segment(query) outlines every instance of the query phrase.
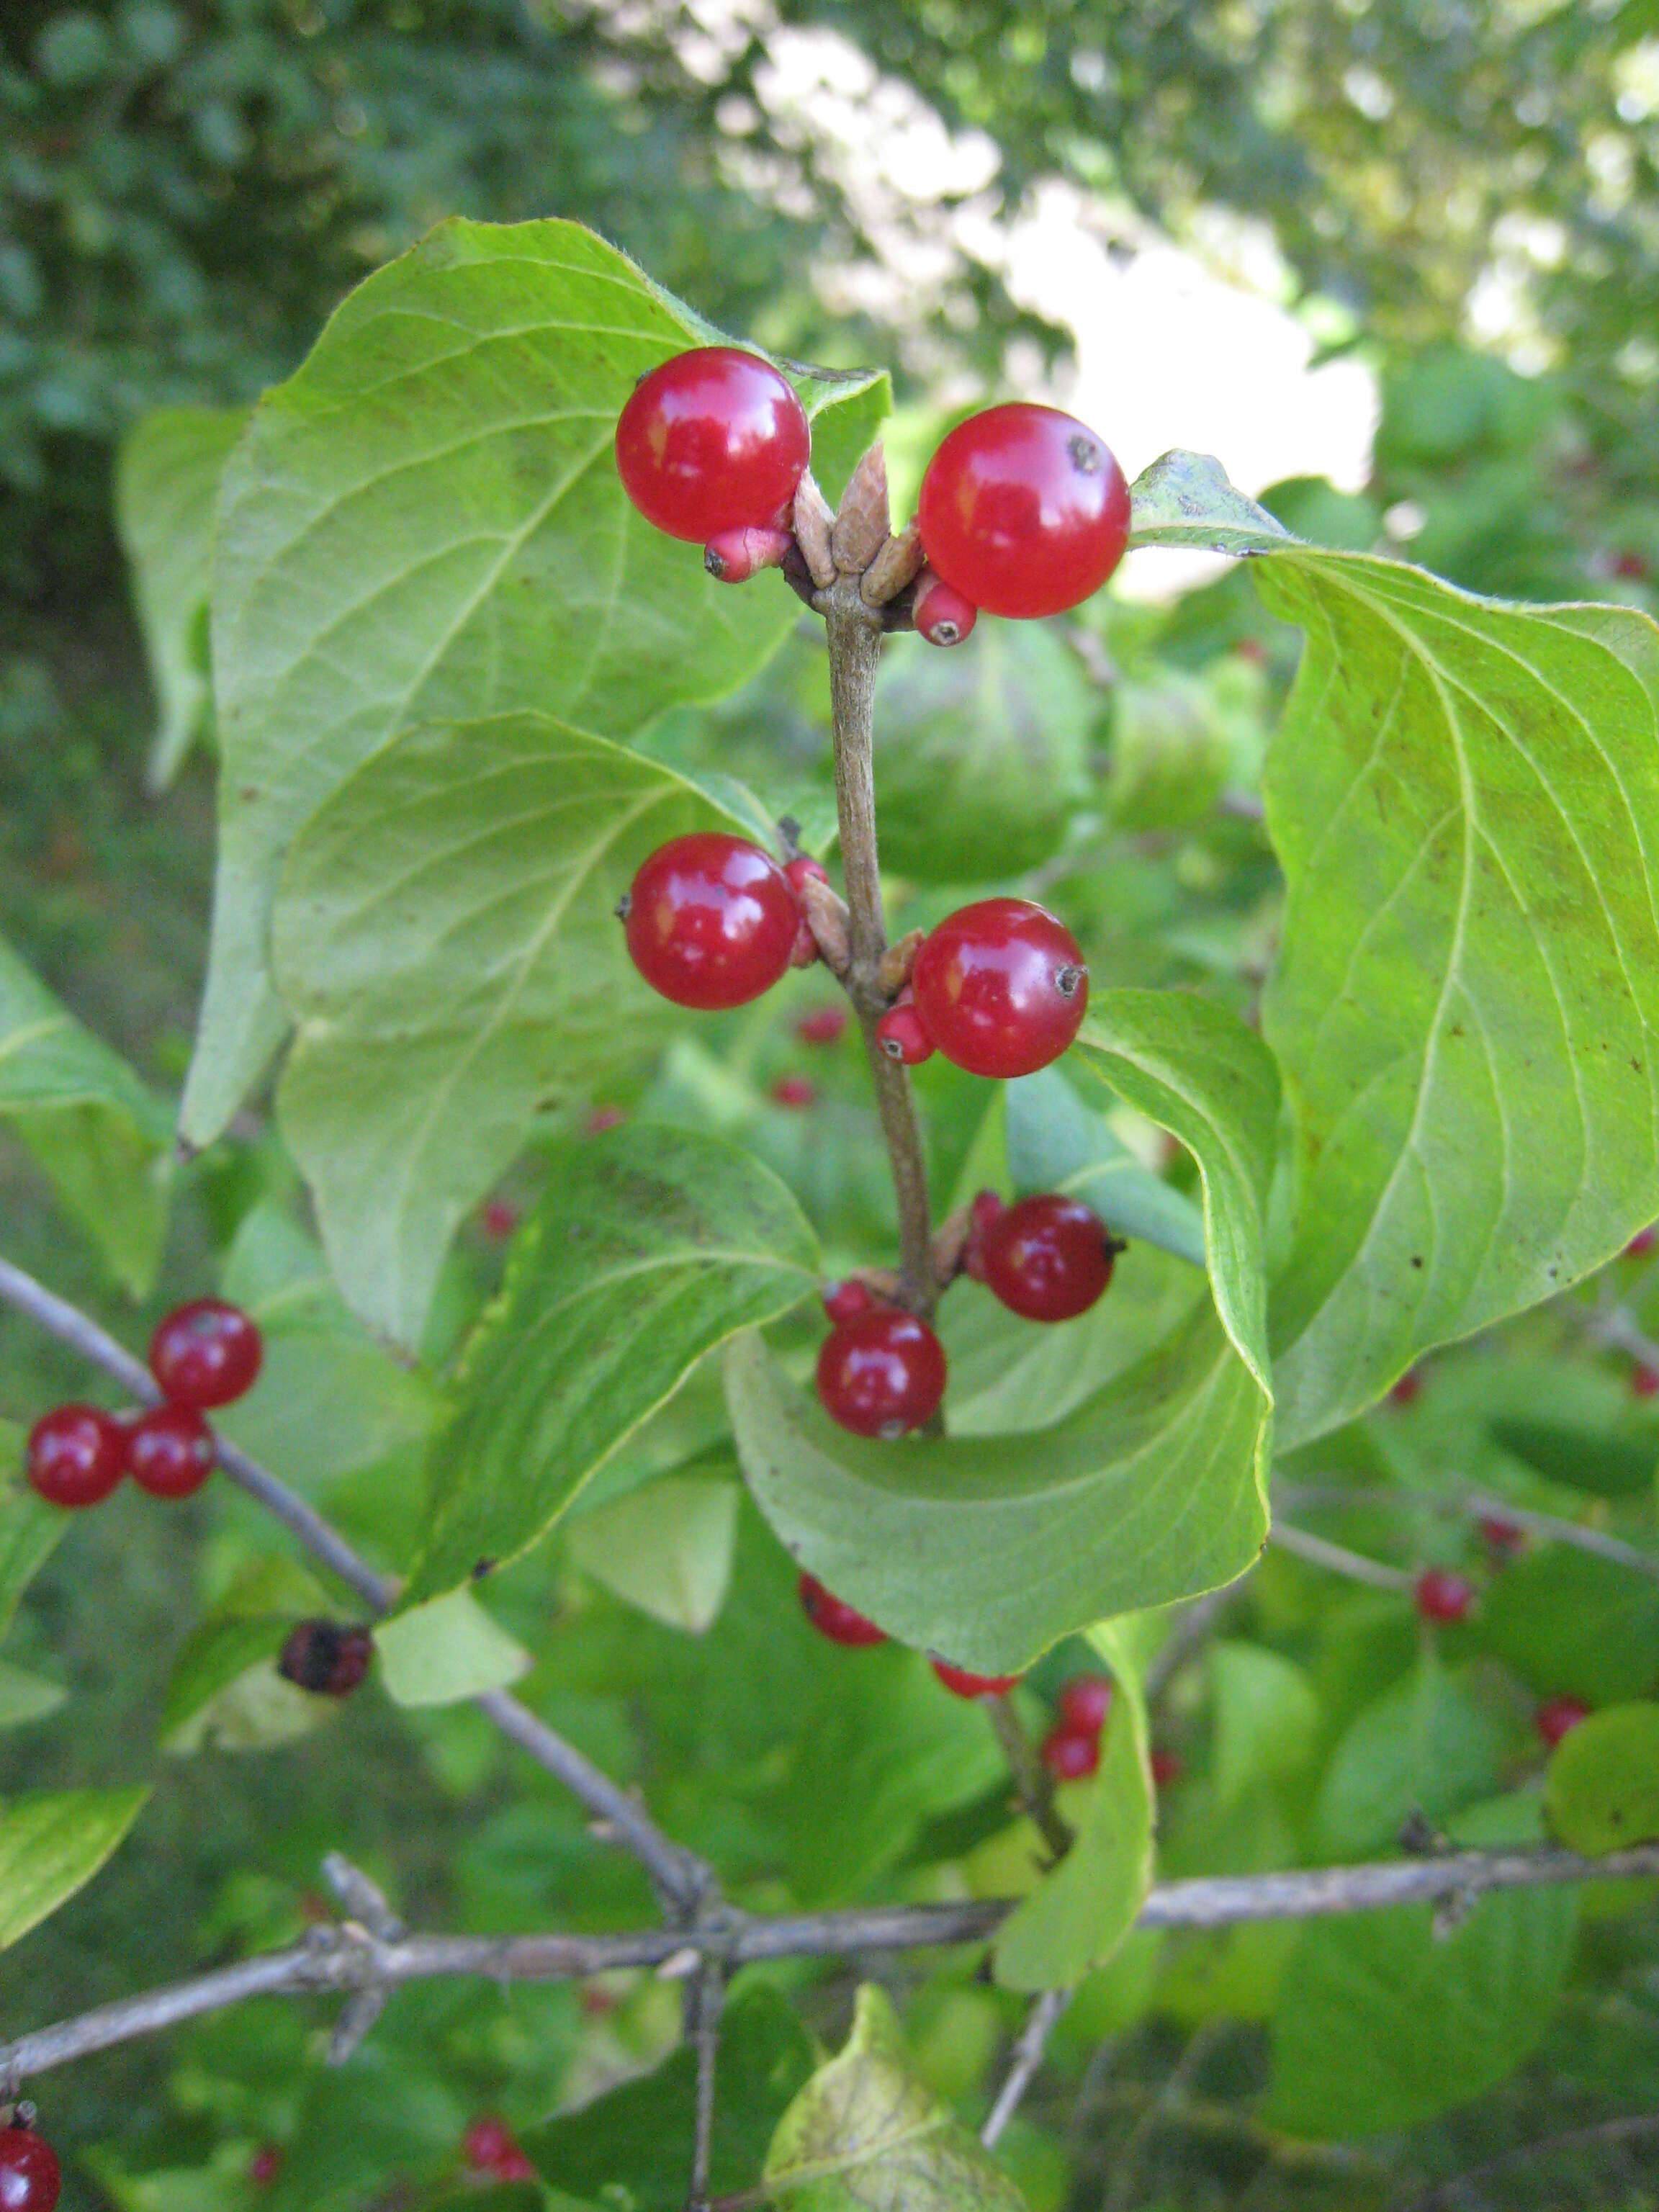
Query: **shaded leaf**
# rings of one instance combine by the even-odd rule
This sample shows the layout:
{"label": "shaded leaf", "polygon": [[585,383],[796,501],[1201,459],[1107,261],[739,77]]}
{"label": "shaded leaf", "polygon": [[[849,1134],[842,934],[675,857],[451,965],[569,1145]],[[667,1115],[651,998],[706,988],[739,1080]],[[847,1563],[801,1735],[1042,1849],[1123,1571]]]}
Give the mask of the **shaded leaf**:
{"label": "shaded leaf", "polygon": [[150,1795],[147,1787],[129,1787],[15,1796],[0,1807],[0,1951],[15,1943],[90,1881],[123,1840]]}
{"label": "shaded leaf", "polygon": [[1503,1734],[1489,1713],[1431,1657],[1426,1657],[1407,1676],[1367,1706],[1348,1729],[1333,1754],[1321,1788],[1316,1820],[1321,1843],[1334,1857],[1358,1857],[1390,1845],[1409,1814],[1419,1812],[1436,1824],[1492,1792],[1500,1778]]}
{"label": "shaded leaf", "polygon": [[1645,1697],[1659,1687],[1659,1583],[1619,1564],[1559,1543],[1528,1551],[1495,1579],[1483,1605],[1480,1626],[1484,1642],[1542,1697],[1567,1693],[1598,1705]]}
{"label": "shaded leaf", "polygon": [[698,1476],[670,1476],[622,1496],[571,1522],[568,1540],[570,1556],[577,1565],[622,1599],[667,1625],[696,1634],[704,1632],[718,1615],[730,1584],[741,1489],[735,1481]]}

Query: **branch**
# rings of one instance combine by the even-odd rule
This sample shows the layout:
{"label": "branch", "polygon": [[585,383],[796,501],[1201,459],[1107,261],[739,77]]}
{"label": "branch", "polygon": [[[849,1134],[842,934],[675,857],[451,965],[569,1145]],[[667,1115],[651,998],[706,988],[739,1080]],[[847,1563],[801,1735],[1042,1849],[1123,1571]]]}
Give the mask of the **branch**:
{"label": "branch", "polygon": [[[522,1751],[566,1785],[596,1816],[601,1833],[630,1850],[644,1866],[665,1900],[681,1916],[695,1911],[718,1887],[711,1867],[663,1835],[631,1796],[516,1699],[498,1690],[472,1700]],[[244,1451],[215,1431],[217,1462],[229,1480],[280,1521],[307,1551],[356,1594],[374,1615],[384,1614],[396,1601],[398,1584],[371,1566],[305,1501]],[[50,1291],[23,1270],[0,1258],[0,1298],[76,1351],[147,1406],[160,1402],[161,1393],[148,1370],[88,1316]]]}
{"label": "branch", "polygon": [[[677,1972],[689,1953],[716,1960],[732,1969],[761,1961],[978,1944],[992,1936],[1018,1900],[996,1899],[868,1908],[767,1918],[731,1914],[706,1927],[653,1929],[612,1936],[538,1935],[498,1937],[413,1936],[386,1941],[355,1928],[315,1929],[303,1944],[111,2004],[0,2045],[0,2078],[23,2078],[258,1996],[351,1992],[438,1978],[477,1978],[501,1983],[580,1980],[625,1967]],[[1255,1875],[1198,1878],[1162,1885],[1152,1891],[1136,1923],[1142,1929],[1215,1929],[1262,1921],[1299,1920],[1494,1892],[1578,1882],[1659,1878],[1659,1842],[1590,1860],[1556,1847],[1453,1852],[1440,1856]]]}
{"label": "branch", "polygon": [[1413,1587],[1413,1577],[1405,1571],[1383,1565],[1276,1518],[1271,1529],[1270,1540],[1288,1553],[1369,1586],[1391,1591],[1407,1591]]}
{"label": "branch", "polygon": [[1046,1990],[1036,2001],[1015,2046],[1009,2072],[981,2130],[981,2142],[988,2148],[994,2148],[1013,2116],[1030,2081],[1040,2067],[1051,2034],[1073,1993],[1069,1990]]}
{"label": "branch", "polygon": [[1659,1579],[1659,1559],[1597,1528],[1513,1504],[1505,1498],[1472,1490],[1438,1496],[1379,1485],[1346,1485],[1339,1483],[1282,1483],[1275,1486],[1274,1498],[1293,1507],[1376,1509],[1422,1511],[1462,1518],[1504,1520],[1540,1536],[1601,1557],[1653,1579]]}

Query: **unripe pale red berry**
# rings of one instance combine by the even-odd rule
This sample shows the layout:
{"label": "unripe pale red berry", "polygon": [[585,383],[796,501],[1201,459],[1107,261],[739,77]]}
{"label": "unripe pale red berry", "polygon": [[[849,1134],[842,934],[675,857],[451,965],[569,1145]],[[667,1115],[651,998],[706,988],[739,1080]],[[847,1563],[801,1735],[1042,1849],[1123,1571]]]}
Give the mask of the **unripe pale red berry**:
{"label": "unripe pale red berry", "polygon": [[1040,1753],[1043,1764],[1057,1781],[1078,1781],[1096,1773],[1100,1764],[1101,1747],[1099,1731],[1074,1730],[1057,1725],[1043,1739]]}
{"label": "unripe pale red berry", "polygon": [[811,1009],[799,1018],[795,1025],[795,1034],[799,1042],[816,1046],[829,1046],[837,1042],[846,1030],[848,1016],[845,1006],[837,1003]]}
{"label": "unripe pale red berry", "polygon": [[977,609],[932,568],[924,568],[917,580],[913,603],[913,620],[917,632],[927,642],[946,648],[963,641],[974,628]]}
{"label": "unripe pale red berry", "polygon": [[1155,1787],[1161,1790],[1171,1787],[1179,1781],[1184,1771],[1184,1762],[1178,1753],[1166,1748],[1155,1747],[1150,1753],[1150,1768],[1152,1779]]}
{"label": "unripe pale red berry", "polygon": [[865,1437],[894,1437],[926,1425],[938,1409],[946,1386],[946,1358],[937,1335],[926,1322],[900,1308],[878,1306],[835,1326],[821,1348],[817,1368],[817,1389],[826,1411],[842,1426]]}
{"label": "unripe pale red berry", "polygon": [[150,1495],[167,1499],[183,1498],[200,1489],[214,1469],[216,1455],[214,1436],[198,1414],[189,1407],[165,1404],[143,1413],[127,1429],[126,1464],[135,1482]]}
{"label": "unripe pale red berry", "polygon": [[493,1200],[486,1203],[481,1214],[481,1224],[484,1236],[492,1242],[505,1242],[511,1238],[519,1225],[520,1210],[508,1200]]}
{"label": "unripe pale red berry", "polygon": [[1057,918],[1028,900],[1000,896],[976,902],[950,915],[928,935],[916,955],[910,978],[915,1007],[931,1042],[949,1060],[974,1074],[1004,1079],[1033,1073],[1058,1058],[1072,1042],[1086,1010],[1089,977],[1076,941]]}
{"label": "unripe pale red berry", "polygon": [[1048,407],[1017,404],[991,408],[960,424],[945,438],[928,465],[919,498],[918,522],[929,566],[979,610],[1005,617],[1038,617],[1059,613],[1094,593],[1116,568],[1127,546],[1130,525],[1129,489],[1115,459],[1098,436],[1074,417]]}
{"label": "unripe pale red berry", "polygon": [[1590,1716],[1592,1708],[1583,1701],[1569,1695],[1558,1695],[1540,1703],[1534,1713],[1534,1727],[1542,1741],[1553,1750],[1573,1728]]}
{"label": "unripe pale red berry", "polygon": [[1452,1625],[1465,1619],[1473,1607],[1475,1593],[1473,1586],[1465,1577],[1447,1570],[1430,1567],[1419,1574],[1413,1587],[1414,1604],[1424,1620]]}
{"label": "unripe pale red berry", "polygon": [[241,1309],[220,1299],[203,1298],[181,1306],[165,1317],[154,1334],[148,1358],[151,1371],[165,1398],[201,1412],[225,1406],[244,1396],[258,1378],[263,1359],[263,1340],[257,1325]]}
{"label": "unripe pale red berry", "polygon": [[61,2190],[61,2168],[52,2148],[32,2129],[13,2125],[0,2129],[0,2212],[55,2212]]}
{"label": "unripe pale red berry", "polygon": [[708,541],[704,550],[704,568],[716,580],[731,584],[744,582],[760,570],[781,565],[794,542],[791,532],[763,526],[752,526],[721,532]]}
{"label": "unripe pale red berry", "polygon": [[799,1600],[809,1621],[829,1640],[847,1649],[872,1647],[886,1642],[884,1632],[850,1606],[835,1596],[814,1577],[803,1572],[798,1585]]}
{"label": "unripe pale red berry", "polygon": [[873,1310],[877,1302],[867,1284],[855,1277],[825,1285],[822,1300],[826,1315],[833,1324],[850,1321]]}
{"label": "unripe pale red berry", "polygon": [[281,2172],[283,2163],[283,2154],[279,2146],[268,2144],[260,2147],[253,2154],[249,2166],[249,2179],[255,2188],[264,2188],[273,2185]]}
{"label": "unripe pale red berry", "polygon": [[613,1104],[600,1104],[592,1109],[584,1125],[584,1133],[590,1137],[600,1135],[625,1123],[628,1118],[626,1109]]}
{"label": "unripe pale red berry", "polygon": [[1110,1282],[1117,1246],[1097,1214],[1081,1201],[1055,1193],[1024,1199],[1000,1211],[975,1236],[979,1278],[1010,1310],[1035,1322],[1056,1322],[1076,1317],[1096,1304]]}
{"label": "unripe pale red berry", "polygon": [[783,1108],[798,1110],[808,1109],[816,1103],[817,1094],[812,1084],[805,1078],[798,1075],[781,1077],[772,1086],[771,1096],[775,1103]]}
{"label": "unripe pale red berry", "polygon": [[74,1402],[52,1410],[33,1426],[27,1446],[26,1468],[28,1482],[42,1498],[62,1508],[77,1510],[100,1503],[116,1488],[126,1469],[126,1431],[115,1417],[91,1406]]}
{"label": "unripe pale red berry", "polygon": [[821,862],[809,855],[797,854],[785,864],[784,872],[788,882],[799,898],[808,881],[826,883],[830,880],[827,870]]}
{"label": "unripe pale red berry", "polygon": [[1420,1396],[1423,1388],[1423,1377],[1420,1370],[1415,1368],[1408,1370],[1396,1381],[1389,1392],[1389,1401],[1398,1407],[1409,1407]]}
{"label": "unripe pale red berry", "polygon": [[616,432],[616,458],[625,490],[635,507],[659,529],[678,539],[706,544],[726,531],[772,525],[793,496],[810,455],[810,430],[802,405],[787,380],[770,363],[741,349],[714,346],[681,353],[641,379],[623,410]]}
{"label": "unripe pale red berry", "polygon": [[1493,1568],[1501,1568],[1526,1546],[1525,1531],[1513,1522],[1496,1516],[1486,1516],[1478,1519],[1477,1527]]}
{"label": "unripe pale red berry", "polygon": [[911,989],[908,985],[892,1006],[878,1018],[876,1032],[880,1048],[885,1055],[903,1066],[918,1066],[932,1056],[935,1048],[915,1007]]}
{"label": "unripe pale red berry", "polygon": [[1057,1725],[1071,1734],[1100,1734],[1109,1716],[1113,1695],[1113,1685],[1109,1678],[1101,1675],[1088,1674],[1072,1677],[1061,1686],[1056,1699]]}
{"label": "unripe pale red berry", "polygon": [[799,908],[783,871],[758,846],[723,832],[698,832],[668,842],[643,861],[622,905],[629,955],[643,980],[672,1003],[699,1010],[719,1010],[748,1003],[775,985],[788,967],[800,921]]}
{"label": "unripe pale red berry", "polygon": [[976,1700],[1005,1695],[1017,1686],[1021,1678],[1018,1674],[999,1675],[983,1675],[972,1673],[938,1658],[933,1658],[931,1664],[938,1680],[951,1694],[968,1700]]}
{"label": "unripe pale red berry", "polygon": [[466,2128],[462,2139],[462,2152],[467,2166],[474,2172],[494,2174],[505,2160],[520,2152],[516,2140],[504,2120],[496,2115],[486,2114],[475,2118]]}

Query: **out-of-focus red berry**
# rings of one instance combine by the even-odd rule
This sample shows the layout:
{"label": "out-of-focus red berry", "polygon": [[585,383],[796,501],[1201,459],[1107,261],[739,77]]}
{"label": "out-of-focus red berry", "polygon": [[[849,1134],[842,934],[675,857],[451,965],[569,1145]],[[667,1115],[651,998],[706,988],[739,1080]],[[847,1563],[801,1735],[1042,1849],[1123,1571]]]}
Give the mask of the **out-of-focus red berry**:
{"label": "out-of-focus red berry", "polygon": [[1184,1771],[1184,1761],[1178,1753],[1166,1747],[1154,1747],[1150,1753],[1150,1767],[1152,1782],[1157,1789],[1162,1790],[1172,1787],[1179,1782]]}
{"label": "out-of-focus red berry", "polygon": [[830,1004],[812,1009],[800,1017],[795,1025],[795,1036],[802,1043],[817,1046],[834,1045],[845,1032],[849,1018],[845,1005]]}
{"label": "out-of-focus red berry", "polygon": [[1541,1703],[1534,1712],[1534,1727],[1542,1741],[1553,1750],[1571,1730],[1589,1717],[1592,1708],[1583,1701],[1569,1695],[1558,1695]]}
{"label": "out-of-focus red berry", "polygon": [[506,1242],[516,1232],[520,1217],[518,1207],[508,1201],[498,1199],[489,1201],[483,1209],[481,1221],[483,1235],[492,1242]]}
{"label": "out-of-focus red berry", "polygon": [[1420,1397],[1424,1385],[1421,1370],[1413,1367],[1404,1374],[1392,1385],[1388,1394],[1389,1401],[1396,1407],[1409,1407]]}
{"label": "out-of-focus red berry", "polygon": [[1101,1756],[1100,1732],[1055,1727],[1043,1738],[1040,1754],[1044,1765],[1057,1781],[1083,1780],[1097,1771]]}
{"label": "out-of-focus red berry", "polygon": [[1645,1364],[1638,1364],[1631,1370],[1630,1385],[1632,1395],[1641,1400],[1649,1400],[1659,1395],[1659,1370]]}
{"label": "out-of-focus red berry", "polygon": [[781,1107],[798,1110],[810,1108],[816,1103],[817,1094],[814,1085],[805,1077],[791,1074],[780,1079],[773,1085],[770,1094],[775,1103]]}
{"label": "out-of-focus red berry", "polygon": [[1113,1698],[1113,1684],[1109,1677],[1094,1674],[1073,1676],[1060,1686],[1055,1703],[1059,1726],[1073,1734],[1101,1733],[1109,1715]]}
{"label": "out-of-focus red berry", "polygon": [[977,1700],[1005,1695],[1018,1684],[1020,1675],[981,1675],[957,1667],[935,1657],[931,1662],[937,1678],[951,1694],[967,1700]]}
{"label": "out-of-focus red berry", "polygon": [[802,1609],[813,1626],[830,1641],[848,1649],[871,1647],[887,1642],[884,1632],[852,1607],[834,1595],[815,1577],[803,1571],[797,1588]]}
{"label": "out-of-focus red berry", "polygon": [[1475,1594],[1472,1583],[1464,1577],[1449,1570],[1431,1567],[1419,1573],[1413,1588],[1416,1610],[1423,1620],[1445,1625],[1463,1621],[1473,1607]]}

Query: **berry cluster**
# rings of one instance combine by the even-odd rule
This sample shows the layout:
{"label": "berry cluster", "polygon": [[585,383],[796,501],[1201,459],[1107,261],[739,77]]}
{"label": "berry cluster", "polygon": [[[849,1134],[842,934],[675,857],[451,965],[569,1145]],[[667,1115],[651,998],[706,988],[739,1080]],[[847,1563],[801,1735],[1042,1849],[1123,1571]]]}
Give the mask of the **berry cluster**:
{"label": "berry cluster", "polygon": [[6,2212],[54,2212],[61,2191],[61,2172],[58,2160],[50,2145],[15,2112],[12,2123],[0,2128],[0,2206]]}
{"label": "berry cluster", "polygon": [[467,2167],[474,2173],[495,2182],[535,2181],[538,2172],[524,2153],[504,2120],[495,2115],[481,2115],[468,2125],[462,2139],[462,2151]]}
{"label": "berry cluster", "polygon": [[1113,1684],[1104,1676],[1087,1674],[1073,1677],[1062,1685],[1056,1700],[1056,1720],[1041,1745],[1042,1760],[1057,1781],[1079,1781],[1091,1776],[1099,1768],[1101,1740],[1112,1701]]}
{"label": "berry cluster", "polygon": [[176,1500],[199,1490],[215,1467],[217,1449],[203,1413],[232,1403],[250,1390],[260,1370],[264,1350],[258,1328],[240,1308],[210,1297],[193,1302],[172,1311],[156,1328],[148,1362],[164,1402],[123,1419],[81,1402],[60,1406],[41,1418],[29,1435],[26,1461],[27,1478],[40,1497],[64,1509],[82,1509],[108,1497],[126,1474],[152,1496]]}
{"label": "berry cluster", "polygon": [[[798,1586],[800,1604],[810,1623],[828,1640],[847,1649],[867,1648],[884,1644],[888,1639],[882,1630],[843,1601],[836,1597],[810,1573],[802,1573]],[[1020,1679],[1018,1675],[988,1676],[972,1674],[935,1656],[930,1662],[939,1682],[954,1695],[971,1700],[1002,1696],[1013,1688]]]}

